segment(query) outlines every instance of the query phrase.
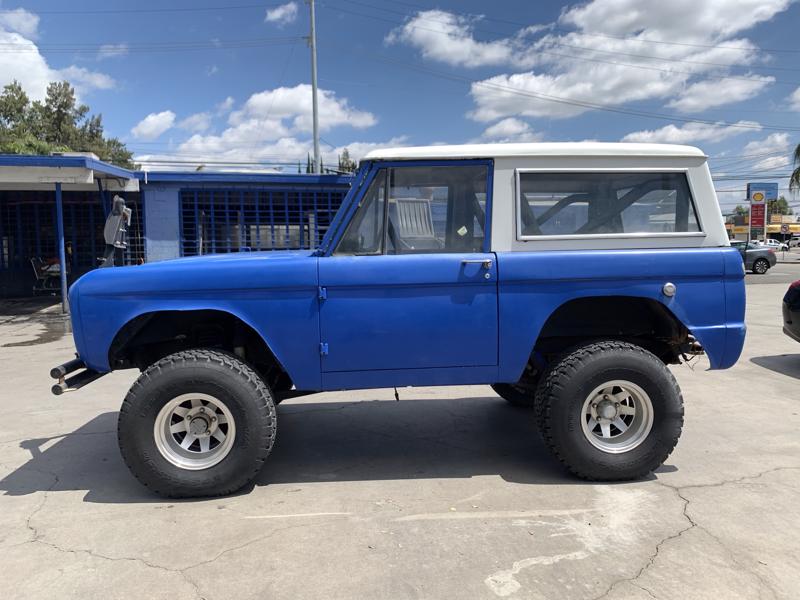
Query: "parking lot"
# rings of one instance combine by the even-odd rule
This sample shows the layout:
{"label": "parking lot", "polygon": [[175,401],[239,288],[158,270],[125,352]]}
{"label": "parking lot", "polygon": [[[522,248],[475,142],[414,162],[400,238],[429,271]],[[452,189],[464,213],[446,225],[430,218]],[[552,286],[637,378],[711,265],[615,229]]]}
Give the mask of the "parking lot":
{"label": "parking lot", "polygon": [[55,307],[30,301],[5,303],[0,318],[0,582],[4,598],[470,598],[796,598],[800,555],[800,345],[781,333],[780,301],[790,280],[800,279],[800,263],[780,263],[765,276],[748,275],[747,341],[740,362],[729,371],[708,371],[705,357],[674,369],[686,401],[686,423],[680,444],[664,466],[647,481],[611,485],[586,483],[568,476],[548,455],[529,413],[506,404],[487,387],[401,389],[398,403],[392,389],[315,395],[280,404],[277,445],[254,487],[234,496],[200,501],[164,501],[148,493],[129,475],[116,448],[116,412],[135,372],[117,372],[76,393],[52,397],[48,368],[70,357],[73,341]]}

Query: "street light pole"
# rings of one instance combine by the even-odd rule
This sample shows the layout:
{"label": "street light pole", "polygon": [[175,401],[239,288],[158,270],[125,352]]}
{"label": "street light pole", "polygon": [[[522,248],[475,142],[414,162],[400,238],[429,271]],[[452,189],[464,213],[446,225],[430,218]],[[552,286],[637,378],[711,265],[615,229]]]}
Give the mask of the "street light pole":
{"label": "street light pole", "polygon": [[321,164],[319,138],[318,107],[317,80],[317,63],[316,40],[315,9],[315,4],[314,0],[308,0],[310,7],[310,36],[309,40],[311,52],[312,101],[313,121],[314,168],[315,173],[321,173]]}

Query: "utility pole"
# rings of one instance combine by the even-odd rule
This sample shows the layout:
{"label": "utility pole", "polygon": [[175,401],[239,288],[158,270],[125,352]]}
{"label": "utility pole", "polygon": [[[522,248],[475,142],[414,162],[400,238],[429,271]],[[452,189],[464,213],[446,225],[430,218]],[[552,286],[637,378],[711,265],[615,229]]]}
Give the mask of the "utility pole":
{"label": "utility pole", "polygon": [[315,0],[307,0],[310,6],[310,34],[309,41],[311,52],[312,101],[313,121],[314,168],[315,173],[321,173],[321,163],[319,141],[317,78],[316,26],[315,21]]}

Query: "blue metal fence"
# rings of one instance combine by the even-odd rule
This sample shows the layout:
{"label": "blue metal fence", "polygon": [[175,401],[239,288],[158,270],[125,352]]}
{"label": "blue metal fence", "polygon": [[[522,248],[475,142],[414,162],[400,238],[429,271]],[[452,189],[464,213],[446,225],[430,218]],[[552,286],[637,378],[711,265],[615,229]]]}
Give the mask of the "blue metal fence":
{"label": "blue metal fence", "polygon": [[[46,191],[0,191],[0,296],[28,294],[35,279],[32,260],[51,261],[58,258],[56,243],[56,206],[54,192]],[[105,221],[104,210],[97,192],[63,192],[63,203],[66,259],[70,281],[79,275],[97,266],[99,258],[104,250],[103,228]],[[125,256],[126,264],[134,264],[144,259],[144,242],[142,234],[143,214],[139,194],[126,194],[126,202],[134,211],[129,234],[129,246]]]}
{"label": "blue metal fence", "polygon": [[328,229],[348,189],[342,186],[311,186],[305,187],[288,185],[279,187],[251,188],[187,188],[180,191],[181,215],[181,252],[183,256],[235,252],[242,250],[305,249],[317,247]]}

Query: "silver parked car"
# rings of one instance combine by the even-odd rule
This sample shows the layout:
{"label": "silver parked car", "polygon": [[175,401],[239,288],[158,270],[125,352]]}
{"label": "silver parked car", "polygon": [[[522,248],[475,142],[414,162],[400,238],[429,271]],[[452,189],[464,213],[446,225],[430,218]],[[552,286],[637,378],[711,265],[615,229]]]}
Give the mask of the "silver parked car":
{"label": "silver parked car", "polygon": [[777,263],[777,258],[774,250],[762,244],[758,244],[753,242],[747,243],[743,241],[731,240],[731,246],[737,248],[742,256],[745,265],[745,269],[751,271],[756,274],[764,274],[773,266]]}

